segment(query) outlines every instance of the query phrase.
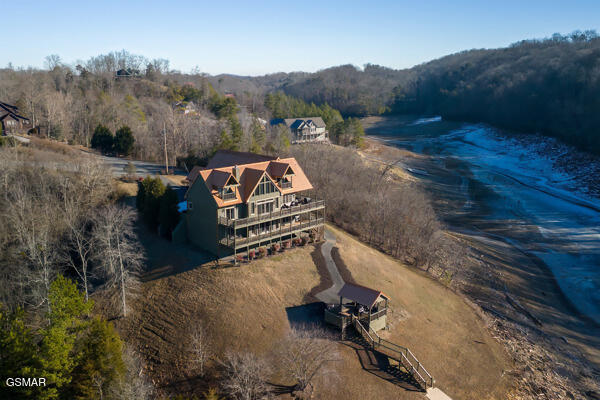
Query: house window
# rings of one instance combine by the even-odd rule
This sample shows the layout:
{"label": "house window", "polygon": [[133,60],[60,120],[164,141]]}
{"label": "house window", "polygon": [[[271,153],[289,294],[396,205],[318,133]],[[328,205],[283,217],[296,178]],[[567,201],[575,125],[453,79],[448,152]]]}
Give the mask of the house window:
{"label": "house window", "polygon": [[251,214],[254,214],[255,212],[255,203],[251,203]]}
{"label": "house window", "polygon": [[236,208],[233,207],[225,209],[225,214],[226,218],[231,219],[235,219],[235,209]]}
{"label": "house window", "polygon": [[275,192],[276,189],[270,179],[265,175],[264,175],[254,192],[255,197],[256,196],[270,193]]}
{"label": "house window", "polygon": [[268,201],[270,202],[259,203],[257,206],[259,216],[260,214],[271,213],[273,210],[273,205],[274,205],[273,201]]}

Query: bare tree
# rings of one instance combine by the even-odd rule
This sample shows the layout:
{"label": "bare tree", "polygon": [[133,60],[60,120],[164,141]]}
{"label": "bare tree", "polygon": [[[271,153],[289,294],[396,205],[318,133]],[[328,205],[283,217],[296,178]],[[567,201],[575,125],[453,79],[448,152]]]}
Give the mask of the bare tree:
{"label": "bare tree", "polygon": [[267,380],[270,373],[268,362],[252,353],[231,352],[226,355],[224,363],[222,362],[224,377],[223,375],[222,385],[224,392],[234,399],[243,400],[260,400],[270,398],[271,393]]}
{"label": "bare tree", "polygon": [[96,251],[95,258],[103,270],[106,281],[105,286],[109,289],[117,288],[120,293],[122,315],[127,317],[127,298],[132,295],[139,284],[138,274],[141,269],[143,261],[143,255],[133,230],[134,213],[129,207],[118,205],[108,205],[99,211],[95,221],[94,238],[96,245]]}
{"label": "bare tree", "polygon": [[341,360],[337,350],[337,345],[332,336],[324,329],[314,325],[303,325],[301,326],[292,328],[286,337],[279,343],[278,359],[282,366],[289,373],[290,377],[296,380],[296,390],[302,392],[308,389],[313,389],[314,382],[317,378],[335,374],[335,370],[329,367],[332,363]]}
{"label": "bare tree", "polygon": [[110,397],[119,400],[128,400],[132,399],[141,400],[151,399],[154,392],[154,387],[148,380],[145,375],[142,361],[138,355],[128,347],[123,348],[123,358],[126,368],[125,376],[113,383],[109,389]]}
{"label": "bare tree", "polygon": [[206,330],[202,324],[199,323],[192,327],[189,348],[190,360],[194,366],[198,368],[199,375],[204,376],[204,369],[206,362],[213,356],[213,346]]}
{"label": "bare tree", "polygon": [[54,245],[56,236],[56,211],[53,205],[54,201],[41,179],[38,183],[36,194],[27,189],[27,181],[14,181],[8,206],[7,217],[17,244],[16,250],[27,267],[23,271],[20,280],[24,276],[23,284],[27,285],[27,291],[31,304],[35,307],[45,305],[49,308],[48,296],[51,282],[58,271],[57,261],[58,257],[57,249]]}
{"label": "bare tree", "polygon": [[90,262],[93,256],[93,247],[94,241],[91,233],[92,225],[92,221],[81,214],[73,202],[67,202],[64,214],[64,220],[67,225],[67,240],[65,244],[64,254],[64,258],[77,274],[83,287],[86,301],[89,299],[89,283],[90,275],[89,270]]}

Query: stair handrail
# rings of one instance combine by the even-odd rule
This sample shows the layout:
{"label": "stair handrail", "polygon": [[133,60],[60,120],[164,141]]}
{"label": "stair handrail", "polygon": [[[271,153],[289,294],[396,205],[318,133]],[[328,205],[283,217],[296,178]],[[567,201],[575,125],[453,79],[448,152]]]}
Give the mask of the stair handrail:
{"label": "stair handrail", "polygon": [[[427,371],[413,353],[407,347],[401,346],[381,338],[370,326],[367,330],[356,317],[352,316],[353,325],[359,332],[364,339],[365,336],[370,340],[369,345],[374,349],[378,346],[384,347],[400,355],[400,361],[405,360],[407,365],[404,366],[409,368],[409,373],[419,378],[425,385],[425,387],[434,387],[434,379],[431,374]],[[382,344],[382,342],[391,345],[402,350],[395,349],[392,347]],[[416,364],[416,368],[408,357],[409,356],[412,358]],[[425,379],[419,370],[422,370],[428,379]],[[376,341],[373,336],[378,339]]]}

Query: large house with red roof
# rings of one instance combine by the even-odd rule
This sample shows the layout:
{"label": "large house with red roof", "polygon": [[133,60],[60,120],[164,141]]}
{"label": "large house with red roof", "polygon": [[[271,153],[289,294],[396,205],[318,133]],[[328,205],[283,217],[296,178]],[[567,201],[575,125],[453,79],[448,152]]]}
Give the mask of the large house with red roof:
{"label": "large house with red roof", "polygon": [[193,244],[219,257],[233,254],[246,253],[252,249],[307,236],[313,237],[322,235],[325,217],[325,204],[308,196],[313,188],[301,167],[294,158],[283,158],[228,151],[218,151],[205,168],[195,167],[188,176],[189,188],[186,195],[187,209],[184,217],[187,240]]}

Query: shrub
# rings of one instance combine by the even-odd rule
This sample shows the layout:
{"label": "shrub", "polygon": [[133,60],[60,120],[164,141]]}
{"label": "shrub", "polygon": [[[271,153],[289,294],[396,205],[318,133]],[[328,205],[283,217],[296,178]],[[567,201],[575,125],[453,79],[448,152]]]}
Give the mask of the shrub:
{"label": "shrub", "polygon": [[160,178],[147,177],[139,183],[139,188],[136,200],[136,204],[142,213],[145,222],[152,228],[156,228],[159,220],[161,198],[165,192],[166,189]]}
{"label": "shrub", "polygon": [[118,154],[128,156],[133,150],[135,140],[131,130],[128,126],[124,126],[116,131],[114,141],[114,151]]}
{"label": "shrub", "polygon": [[137,170],[136,166],[132,162],[128,162],[124,168],[123,168],[127,178],[130,179],[134,179]]}
{"label": "shrub", "polygon": [[267,249],[264,247],[260,247],[258,250],[259,254],[259,258],[262,258],[266,256],[267,254]]}
{"label": "shrub", "polygon": [[255,258],[255,250],[250,250],[248,253],[248,259],[251,260]]}
{"label": "shrub", "polygon": [[274,253],[279,251],[280,250],[280,246],[279,243],[276,243],[272,244],[272,252]]}
{"label": "shrub", "polygon": [[178,197],[176,192],[168,185],[160,199],[159,212],[158,221],[163,231],[169,236],[178,223],[180,218],[178,208]]}
{"label": "shrub", "polygon": [[112,151],[114,143],[114,138],[110,130],[106,127],[100,124],[95,128],[91,141],[91,147],[99,150],[104,153],[107,153]]}
{"label": "shrub", "polygon": [[308,237],[304,236],[306,237],[302,237],[301,240],[301,245],[303,245],[303,246],[307,244],[309,241]]}
{"label": "shrub", "polygon": [[283,246],[286,250],[287,249],[291,248],[291,241],[289,240],[287,240],[283,242]]}
{"label": "shrub", "polygon": [[296,246],[298,246],[302,245],[302,240],[300,238],[296,238],[293,240],[293,244]]}
{"label": "shrub", "polygon": [[7,146],[9,146],[13,147],[17,145],[17,142],[15,138],[11,137],[4,137],[0,136],[0,147]]}

